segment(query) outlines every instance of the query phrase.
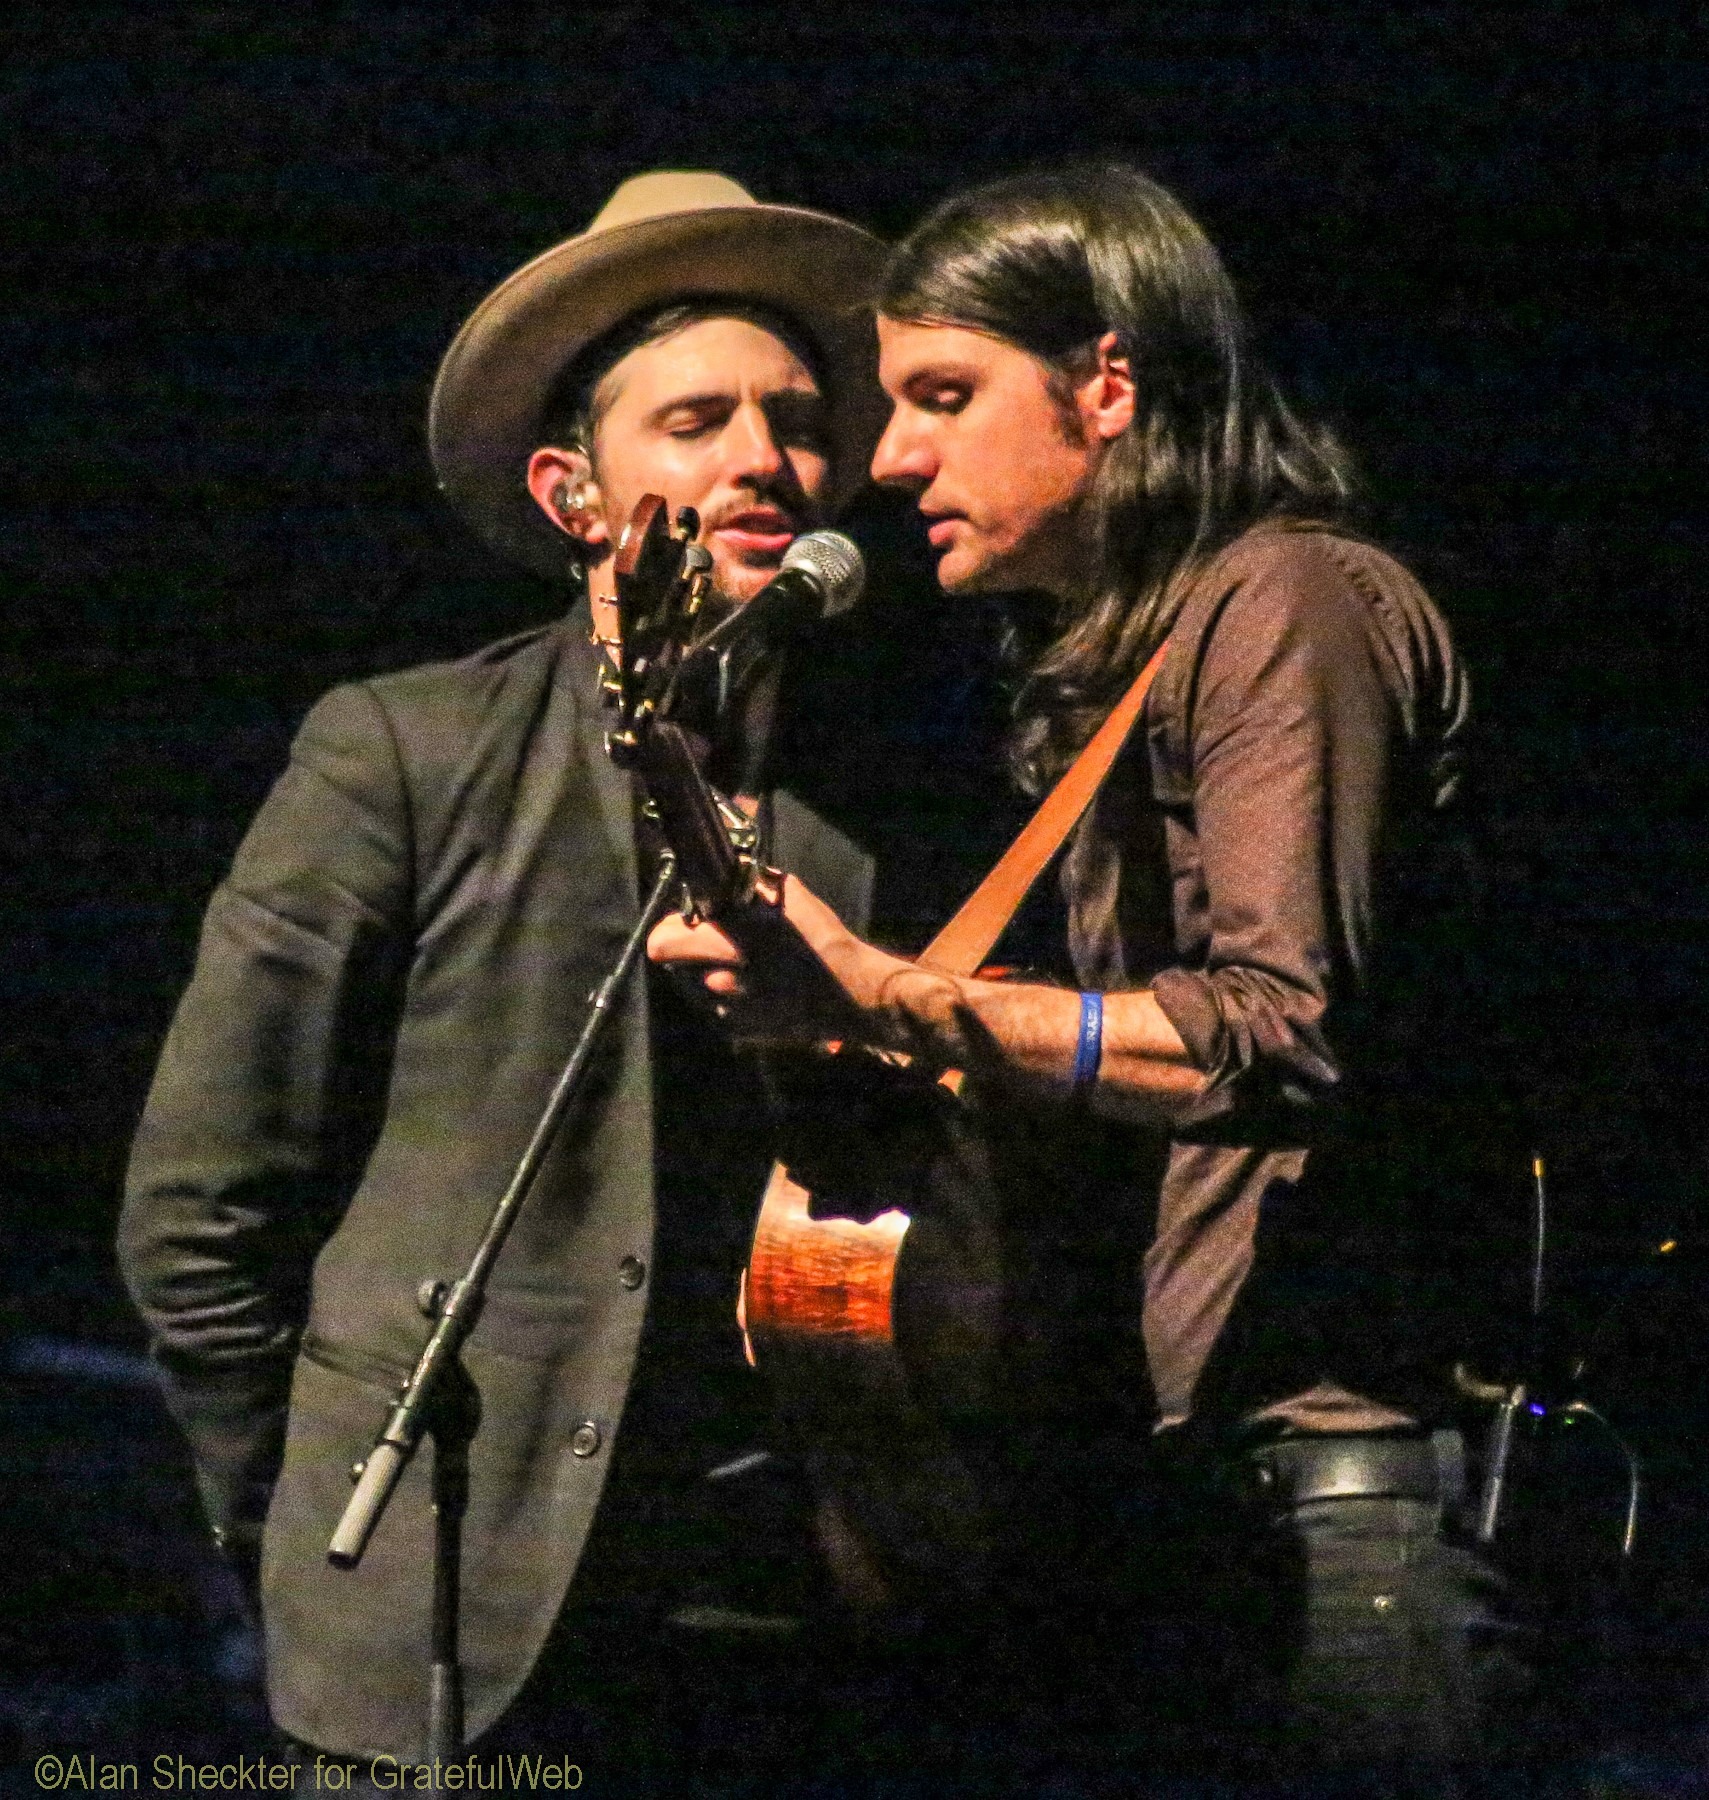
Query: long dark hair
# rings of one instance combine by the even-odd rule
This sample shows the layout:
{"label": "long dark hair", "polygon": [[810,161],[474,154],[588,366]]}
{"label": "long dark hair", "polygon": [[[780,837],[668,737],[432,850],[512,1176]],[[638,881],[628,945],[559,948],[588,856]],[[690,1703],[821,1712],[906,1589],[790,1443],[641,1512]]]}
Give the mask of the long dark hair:
{"label": "long dark hair", "polygon": [[1173,623],[1191,568],[1260,518],[1284,515],[1330,520],[1344,511],[1353,487],[1349,459],[1330,433],[1298,419],[1249,350],[1247,325],[1221,260],[1199,227],[1165,189],[1130,166],[1102,163],[1005,179],[948,199],[897,246],[886,273],[878,310],[896,320],[972,327],[1011,342],[1040,358],[1064,385],[1089,371],[1099,338],[1113,330],[1133,365],[1138,391],[1135,421],[1103,458],[1087,508],[1086,579],[1069,599],[1042,610],[1035,596],[1016,607],[1014,637],[1027,669],[1017,700],[1012,760],[1021,785],[1035,792],[1067,765]]}

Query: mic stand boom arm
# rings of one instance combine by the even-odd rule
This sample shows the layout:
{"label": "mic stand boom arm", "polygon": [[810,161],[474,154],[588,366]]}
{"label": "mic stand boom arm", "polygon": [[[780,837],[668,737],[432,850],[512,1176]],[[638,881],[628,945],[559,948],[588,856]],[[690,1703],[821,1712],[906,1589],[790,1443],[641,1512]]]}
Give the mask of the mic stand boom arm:
{"label": "mic stand boom arm", "polygon": [[478,1421],[478,1397],[460,1361],[459,1351],[477,1323],[490,1271],[538,1175],[554,1139],[577,1098],[593,1052],[643,952],[647,936],[673,898],[677,884],[675,858],[663,855],[654,887],[613,968],[591,996],[589,1016],[504,1193],[497,1202],[466,1273],[454,1283],[426,1282],[418,1300],[435,1325],[368,1457],[352,1471],[356,1485],[326,1552],[335,1568],[355,1568],[423,1435],[434,1435],[436,1528],[433,1649],[428,1735],[429,1755],[452,1755],[462,1748],[462,1697],[456,1645],[459,1525],[466,1495],[466,1448]]}

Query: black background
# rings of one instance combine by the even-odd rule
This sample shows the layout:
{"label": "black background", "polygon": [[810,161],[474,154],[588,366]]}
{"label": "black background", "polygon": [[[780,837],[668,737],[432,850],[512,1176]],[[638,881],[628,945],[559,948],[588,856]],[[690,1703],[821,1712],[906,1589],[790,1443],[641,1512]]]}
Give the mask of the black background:
{"label": "black background", "polygon": [[[1222,248],[1286,388],[1341,427],[1369,475],[1372,528],[1416,566],[1458,627],[1478,685],[1495,918],[1488,990],[1522,1066],[1524,1130],[1554,1166],[1569,1332],[1668,1237],[1691,1245],[1701,1219],[1706,923],[1699,883],[1705,780],[1702,276],[1705,205],[1703,12],[1691,6],[1202,4],[989,10],[965,5],[557,7],[15,4],[7,15],[4,364],[10,473],[0,498],[0,587],[6,604],[0,770],[0,1182],[9,1326],[136,1345],[107,1250],[126,1145],[207,897],[309,701],[338,678],[463,650],[551,615],[557,598],[467,541],[433,494],[421,427],[436,359],[474,303],[514,265],[585,224],[623,177],[652,165],[720,168],[766,198],[818,206],[895,236],[945,189],[1024,166],[1110,152],[1173,186]],[[890,575],[826,700],[823,752],[869,709],[893,756],[865,816],[877,836],[950,826],[952,850],[918,859],[889,904],[895,937],[921,936],[1007,813],[984,763],[991,728],[978,618],[945,619],[905,526],[878,510],[869,525]],[[1524,1208],[1524,1157],[1491,1207]]]}

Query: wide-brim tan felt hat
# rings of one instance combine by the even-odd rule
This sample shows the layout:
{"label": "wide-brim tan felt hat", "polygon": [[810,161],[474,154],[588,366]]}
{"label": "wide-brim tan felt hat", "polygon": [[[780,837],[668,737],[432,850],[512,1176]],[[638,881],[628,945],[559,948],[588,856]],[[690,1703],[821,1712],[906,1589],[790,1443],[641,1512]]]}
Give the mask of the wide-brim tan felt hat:
{"label": "wide-brim tan felt hat", "polygon": [[480,304],[459,332],[440,366],[430,402],[429,445],[440,488],[460,516],[498,553],[539,573],[561,579],[571,566],[568,542],[541,513],[526,487],[526,462],[542,442],[543,412],[558,378],[577,354],[631,314],[681,298],[711,296],[767,305],[786,313],[811,334],[822,354],[831,398],[832,506],[839,507],[861,486],[887,410],[877,379],[872,303],[887,249],[875,236],[845,221],[807,209],[762,204],[727,177],[708,172],[656,171],[624,182],[586,231],[547,250],[510,276]]}

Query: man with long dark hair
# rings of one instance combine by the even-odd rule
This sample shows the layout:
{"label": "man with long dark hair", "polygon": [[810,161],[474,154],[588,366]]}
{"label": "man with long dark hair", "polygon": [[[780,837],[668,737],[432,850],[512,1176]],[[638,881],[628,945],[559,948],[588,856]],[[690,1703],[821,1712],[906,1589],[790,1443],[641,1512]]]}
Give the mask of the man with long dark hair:
{"label": "man with long dark hair", "polygon": [[1452,1534],[1461,1478],[1445,1373],[1453,1348],[1423,1303],[1452,1282],[1429,1190],[1407,1176],[1405,1104],[1418,1062],[1417,934],[1441,884],[1442,814],[1455,794],[1467,715],[1466,677],[1441,614],[1401,565],[1345,529],[1349,463],[1330,435],[1296,418],[1252,355],[1238,302],[1213,247],[1172,197],[1134,169],[1102,165],[1005,181],[947,200],[894,252],[880,298],[881,378],[894,406],[872,472],[917,494],[946,594],[1011,594],[1024,662],[1013,737],[1014,774],[1035,793],[1065,770],[1159,646],[1168,647],[1135,729],[1060,863],[1070,985],[955,978],[865,945],[793,878],[782,910],[832,978],[809,1017],[784,972],[705,927],[660,926],[654,956],[693,965],[739,1030],[855,1039],[968,1075],[996,1121],[1028,1119],[1063,1143],[1056,1231],[1140,1220],[1107,1250],[1126,1272],[1137,1353],[1130,1369],[1084,1369],[1085,1381],[1126,1384],[1160,1494],[1153,1545],[1105,1575],[1146,1584],[1154,1620],[1130,1674],[1159,1695],[1152,1718],[1299,1766],[1452,1765],[1486,1753],[1484,1698],[1517,1671],[1483,1563]]}

